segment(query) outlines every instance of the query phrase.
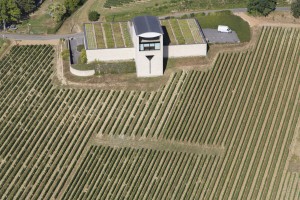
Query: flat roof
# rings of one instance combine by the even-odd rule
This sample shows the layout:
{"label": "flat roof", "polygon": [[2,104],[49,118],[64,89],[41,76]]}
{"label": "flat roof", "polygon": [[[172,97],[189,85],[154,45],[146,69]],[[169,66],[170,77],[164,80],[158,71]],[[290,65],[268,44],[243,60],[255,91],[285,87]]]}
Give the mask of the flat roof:
{"label": "flat roof", "polygon": [[134,18],[133,17],[132,22],[133,22],[136,34],[136,35],[140,35],[146,33],[156,33],[163,34],[163,31],[159,21],[157,17],[153,16],[138,16]]}
{"label": "flat roof", "polygon": [[84,25],[84,29],[85,39],[86,49],[90,50],[95,49],[119,48],[128,48],[133,47],[133,42],[132,44],[129,28],[128,22],[96,22],[94,23],[85,23]]}
{"label": "flat roof", "polygon": [[[85,42],[85,46],[87,50],[99,49],[118,48],[130,48],[134,46],[131,39],[129,21],[125,22],[103,22],[85,23],[84,26]],[[196,19],[190,18],[188,19],[174,19],[158,20],[160,26],[162,30],[164,35],[163,40],[164,45],[174,45],[197,44],[202,44],[206,43],[205,38],[199,25]],[[149,33],[145,33],[139,36],[147,35]],[[150,34],[153,35],[160,33]]]}
{"label": "flat roof", "polygon": [[165,33],[164,34],[164,45],[176,45],[195,44],[204,44],[206,43],[205,38],[202,31],[200,26],[197,20],[193,18],[183,19],[177,19],[173,18],[175,19],[168,19],[160,20],[160,22],[162,26]]}

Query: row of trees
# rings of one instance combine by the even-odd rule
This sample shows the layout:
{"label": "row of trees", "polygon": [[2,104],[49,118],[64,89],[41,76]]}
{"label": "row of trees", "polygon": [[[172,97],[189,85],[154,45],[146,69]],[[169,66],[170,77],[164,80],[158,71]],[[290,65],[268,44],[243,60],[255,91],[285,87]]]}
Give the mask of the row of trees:
{"label": "row of trees", "polygon": [[[247,9],[250,14],[267,16],[269,14],[276,9],[276,4],[277,4],[276,0],[249,0],[247,7]],[[300,0],[294,0],[292,4],[291,5],[291,11],[293,15],[295,18],[299,18],[300,14]]]}
{"label": "row of trees", "polygon": [[4,29],[6,29],[6,25],[12,23],[17,22],[22,18],[27,18],[30,13],[37,9],[38,5],[39,6],[42,1],[36,0],[1,0],[0,3],[0,18],[1,22],[0,22]]}

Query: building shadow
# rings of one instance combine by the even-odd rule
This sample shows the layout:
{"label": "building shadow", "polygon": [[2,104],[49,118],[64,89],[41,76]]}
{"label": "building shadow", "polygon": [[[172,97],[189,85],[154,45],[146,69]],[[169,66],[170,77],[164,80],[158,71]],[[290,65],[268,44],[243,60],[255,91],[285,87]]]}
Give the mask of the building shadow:
{"label": "building shadow", "polygon": [[168,62],[168,58],[163,58],[163,72],[164,74],[167,67]]}
{"label": "building shadow", "polygon": [[171,41],[166,28],[165,26],[162,26],[163,34],[164,32],[163,39],[163,56],[164,54],[163,63],[163,73],[164,73],[167,67],[169,54],[169,46],[171,42]]}
{"label": "building shadow", "polygon": [[68,40],[68,47],[69,51],[70,63],[72,64],[76,64],[74,62],[73,55],[74,51],[73,53],[72,47],[71,40]]}
{"label": "building shadow", "polygon": [[163,37],[163,45],[169,45],[171,43],[170,38],[168,34],[167,30],[165,26],[162,26],[163,34],[164,32]]}

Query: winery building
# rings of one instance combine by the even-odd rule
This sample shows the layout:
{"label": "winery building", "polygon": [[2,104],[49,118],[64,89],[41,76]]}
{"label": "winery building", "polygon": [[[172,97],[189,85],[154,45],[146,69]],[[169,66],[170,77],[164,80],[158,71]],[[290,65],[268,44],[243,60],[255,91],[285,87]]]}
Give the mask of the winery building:
{"label": "winery building", "polygon": [[207,45],[201,27],[196,19],[164,19],[160,20],[156,17],[152,16],[140,16],[133,18],[130,22],[88,23],[84,24],[85,46],[88,62],[99,61],[115,61],[134,60],[136,65],[137,77],[150,77],[163,75],[164,63],[164,58],[166,58],[200,56],[207,56]]}

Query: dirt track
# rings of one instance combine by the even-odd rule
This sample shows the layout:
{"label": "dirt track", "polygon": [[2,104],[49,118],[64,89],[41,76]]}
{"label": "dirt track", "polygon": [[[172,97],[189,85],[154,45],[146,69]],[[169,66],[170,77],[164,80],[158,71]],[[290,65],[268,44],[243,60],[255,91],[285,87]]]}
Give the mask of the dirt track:
{"label": "dirt track", "polygon": [[152,140],[145,138],[136,139],[131,137],[113,136],[98,136],[91,139],[91,144],[96,145],[100,145],[118,147],[125,147],[136,148],[138,149],[143,148],[159,150],[163,150],[174,151],[185,152],[189,153],[200,154],[200,155],[205,154],[223,156],[225,149],[224,147],[214,146],[201,145],[195,144],[191,144],[179,142],[172,142],[165,140]]}

